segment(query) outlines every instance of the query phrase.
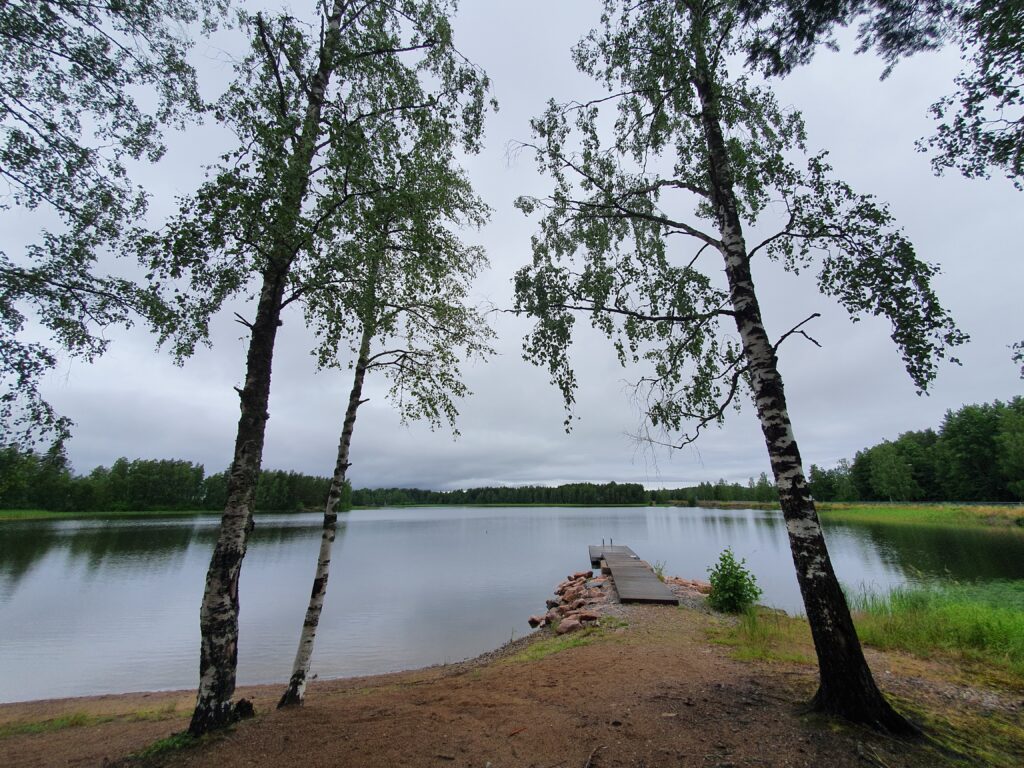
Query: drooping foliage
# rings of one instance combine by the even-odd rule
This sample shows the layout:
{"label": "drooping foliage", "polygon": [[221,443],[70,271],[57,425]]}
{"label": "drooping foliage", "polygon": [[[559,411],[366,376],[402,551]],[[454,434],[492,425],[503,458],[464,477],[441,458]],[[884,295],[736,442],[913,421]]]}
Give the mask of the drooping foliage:
{"label": "drooping foliage", "polygon": [[[156,325],[162,341],[169,341],[178,357],[189,356],[197,343],[207,341],[211,317],[231,298],[255,299],[259,279],[275,261],[287,283],[281,307],[309,301],[317,291],[327,294],[349,280],[339,269],[337,248],[359,230],[355,202],[389,193],[387,178],[407,136],[433,132],[435,144],[460,144],[469,153],[479,150],[488,79],[454,49],[448,18],[453,2],[402,2],[336,3],[338,36],[329,52],[313,30],[291,15],[243,15],[240,24],[252,37],[252,51],[236,68],[237,78],[216,106],[215,117],[238,137],[238,143],[197,192],[180,200],[180,214],[171,222],[167,236],[153,245],[151,266],[162,281],[172,311]],[[307,125],[310,89],[323,85],[317,79],[322,57],[330,57],[330,78],[317,124]]]}
{"label": "drooping foliage", "polygon": [[[130,251],[148,202],[145,192],[128,173],[133,161],[155,162],[163,155],[162,130],[184,126],[204,111],[194,70],[187,60],[191,31],[209,31],[222,16],[227,0],[85,3],[68,0],[14,0],[0,4],[0,175],[7,188],[0,205],[9,239],[0,256],[0,427],[5,440],[33,441],[44,436],[66,438],[71,422],[55,412],[39,391],[40,379],[65,355],[91,360],[103,352],[108,343],[101,330],[113,324],[130,324],[135,316],[160,312],[157,297],[145,287],[114,273],[111,256]],[[23,216],[35,234],[18,239],[14,216]]]}
{"label": "drooping foliage", "polygon": [[[534,262],[516,275],[517,308],[539,319],[526,343],[526,356],[545,365],[571,405],[576,384],[568,354],[576,312],[584,310],[594,326],[613,339],[621,362],[642,366],[646,373],[636,381],[639,404],[652,426],[676,433],[690,425],[719,423],[744,387],[746,370],[734,339],[720,332],[720,319],[733,316],[728,293],[715,283],[713,266],[701,268],[706,253],[721,246],[710,195],[708,158],[692,80],[692,61],[679,53],[680,23],[672,4],[652,3],[634,26],[623,26],[614,37],[591,36],[576,49],[577,66],[608,86],[611,96],[583,104],[551,104],[544,116],[533,121],[538,165],[556,182],[550,198],[521,198],[517,203],[526,213],[543,212],[534,242]],[[744,51],[750,39],[734,31],[739,17],[725,4],[710,12],[724,33],[715,39],[713,66],[723,105],[722,122],[734,171],[740,217],[749,224],[764,223],[769,212],[784,210],[777,233],[749,249],[750,258],[761,254],[788,271],[816,269],[821,293],[834,297],[855,319],[868,314],[887,317],[913,383],[923,391],[936,374],[936,362],[965,340],[929,286],[938,268],[920,260],[884,205],[833,178],[824,153],[809,155],[802,168],[790,158],[806,150],[804,125],[798,112],[781,108],[770,91],[741,74],[729,77],[725,55]],[[602,137],[604,107],[615,104],[614,139]],[[638,46],[652,53],[645,59],[635,56]],[[776,345],[800,329],[779,336]]]}
{"label": "drooping foliage", "polygon": [[1003,173],[1019,189],[1024,188],[1024,99],[1021,88],[1024,77],[1024,4],[1019,0],[740,0],[739,6],[745,18],[759,27],[747,54],[767,74],[782,75],[811,60],[819,46],[836,48],[835,34],[838,29],[857,24],[858,51],[876,50],[885,60],[884,78],[903,57],[948,46],[956,46],[967,65],[954,80],[955,91],[935,102],[929,110],[938,123],[936,134],[917,143],[920,149],[932,152],[932,163],[936,173],[955,168],[968,177],[988,177],[993,169]]}
{"label": "drooping foliage", "polygon": [[482,249],[462,243],[460,229],[482,226],[490,211],[477,196],[455,160],[451,140],[433,126],[428,126],[409,143],[379,159],[381,193],[356,199],[345,211],[345,231],[352,233],[298,279],[311,286],[333,274],[346,276],[333,290],[310,290],[304,303],[306,323],[317,335],[316,357],[320,368],[359,366],[362,340],[367,342],[364,372],[380,371],[391,383],[389,395],[403,422],[422,419],[435,428],[447,423],[457,434],[455,401],[469,394],[460,372],[463,363],[492,354],[489,341],[494,335],[469,300],[472,283],[488,262]]}

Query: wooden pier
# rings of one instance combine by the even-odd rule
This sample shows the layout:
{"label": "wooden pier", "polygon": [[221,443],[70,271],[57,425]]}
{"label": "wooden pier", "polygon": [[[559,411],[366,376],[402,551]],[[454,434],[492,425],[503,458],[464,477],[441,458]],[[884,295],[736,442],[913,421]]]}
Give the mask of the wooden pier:
{"label": "wooden pier", "polygon": [[651,568],[645,563],[626,545],[590,545],[589,553],[592,566],[606,568],[613,580],[621,602],[653,603],[679,605],[679,600],[665,584],[661,582]]}

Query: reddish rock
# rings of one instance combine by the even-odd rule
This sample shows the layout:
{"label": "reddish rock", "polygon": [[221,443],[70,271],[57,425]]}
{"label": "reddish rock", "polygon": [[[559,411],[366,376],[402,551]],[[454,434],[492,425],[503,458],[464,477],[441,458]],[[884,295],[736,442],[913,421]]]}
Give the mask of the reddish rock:
{"label": "reddish rock", "polygon": [[529,617],[528,622],[531,628],[535,628],[541,625],[545,622],[545,616],[540,616],[534,615]]}
{"label": "reddish rock", "polygon": [[559,605],[560,601],[555,599],[547,599],[546,602],[546,607],[549,609],[555,608]]}
{"label": "reddish rock", "polygon": [[571,617],[562,620],[555,631],[560,635],[566,634],[577,630],[582,627],[582,623],[577,618]]}
{"label": "reddish rock", "polygon": [[583,579],[587,579],[593,576],[593,571],[586,571],[576,572],[568,578],[573,581]]}
{"label": "reddish rock", "polygon": [[584,610],[576,614],[576,618],[582,622],[591,621],[596,621],[600,619],[600,614],[594,611]]}
{"label": "reddish rock", "polygon": [[545,619],[546,623],[554,623],[561,615],[559,611],[554,607],[545,614]]}
{"label": "reddish rock", "polygon": [[574,601],[570,606],[575,610],[581,609],[587,605],[587,601],[581,598]]}
{"label": "reddish rock", "polygon": [[567,603],[571,603],[580,598],[583,592],[580,588],[574,588],[566,591],[561,595],[562,602]]}

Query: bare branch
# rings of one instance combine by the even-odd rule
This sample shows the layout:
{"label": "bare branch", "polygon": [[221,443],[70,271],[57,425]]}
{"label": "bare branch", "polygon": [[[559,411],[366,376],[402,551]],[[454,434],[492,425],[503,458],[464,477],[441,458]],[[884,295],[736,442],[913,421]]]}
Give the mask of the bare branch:
{"label": "bare branch", "polygon": [[821,344],[801,329],[801,327],[812,320],[821,317],[820,313],[815,312],[781,336],[777,342],[772,346],[773,352],[777,351],[780,346],[786,339],[792,335],[797,334],[801,335],[808,340],[820,348]]}

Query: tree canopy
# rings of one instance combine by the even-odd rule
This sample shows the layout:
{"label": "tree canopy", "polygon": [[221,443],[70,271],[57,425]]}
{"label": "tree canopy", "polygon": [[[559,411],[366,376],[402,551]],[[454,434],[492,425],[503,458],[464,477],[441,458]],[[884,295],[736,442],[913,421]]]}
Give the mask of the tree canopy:
{"label": "tree canopy", "polygon": [[[542,212],[532,263],[516,275],[517,308],[538,319],[525,345],[528,358],[546,365],[570,405],[576,383],[568,355],[575,313],[584,310],[594,326],[613,339],[621,362],[644,366],[645,373],[636,380],[639,401],[652,426],[674,432],[720,422],[745,388],[748,373],[735,340],[719,332],[721,319],[734,316],[727,294],[700,260],[710,250],[724,247],[709,187],[709,168],[692,80],[693,64],[688,57],[667,55],[678,50],[685,31],[664,3],[651,4],[644,19],[623,27],[614,38],[589,37],[574,52],[579,67],[607,85],[610,95],[584,104],[551,104],[544,116],[533,121],[537,163],[555,181],[554,193],[548,198],[520,198],[517,204],[527,213]],[[911,379],[922,391],[936,375],[936,362],[966,340],[929,286],[939,268],[920,259],[884,204],[833,178],[825,153],[806,155],[803,168],[790,158],[806,151],[804,124],[798,111],[781,109],[770,91],[743,74],[727,74],[727,55],[745,51],[753,38],[734,31],[737,15],[725,4],[709,13],[726,32],[710,50],[723,104],[722,116],[741,219],[748,224],[763,222],[772,211],[784,210],[776,232],[749,249],[749,258],[766,257],[787,271],[816,270],[819,291],[836,299],[854,318],[875,314],[887,318]],[[603,140],[604,108],[615,104],[614,138]],[[777,338],[775,346],[805,330],[802,323]],[[652,53],[644,60],[635,55],[641,48]]]}
{"label": "tree canopy", "polygon": [[109,256],[131,251],[130,243],[140,232],[148,196],[128,174],[132,161],[157,161],[163,154],[162,132],[196,119],[204,110],[194,70],[187,60],[191,30],[209,31],[222,17],[227,0],[92,3],[27,0],[0,5],[0,176],[10,191],[0,202],[7,223],[15,210],[33,212],[42,224],[38,235],[16,252],[0,252],[0,399],[0,428],[6,437],[31,441],[45,435],[67,437],[70,421],[55,412],[39,392],[40,378],[65,354],[92,360],[108,346],[101,329],[159,311],[159,299],[147,288],[110,271]]}
{"label": "tree canopy", "polygon": [[758,27],[747,52],[748,58],[769,75],[783,75],[810,61],[819,47],[836,48],[835,30],[857,23],[858,52],[874,49],[886,61],[882,76],[886,77],[903,57],[948,46],[958,47],[966,67],[954,78],[955,91],[937,100],[929,110],[937,122],[937,133],[918,142],[918,148],[932,153],[932,166],[937,173],[954,168],[968,177],[987,178],[993,169],[1004,174],[1019,189],[1024,189],[1024,100],[1021,89],[1024,78],[1024,2],[1013,0],[740,0],[739,6],[744,18]]}

